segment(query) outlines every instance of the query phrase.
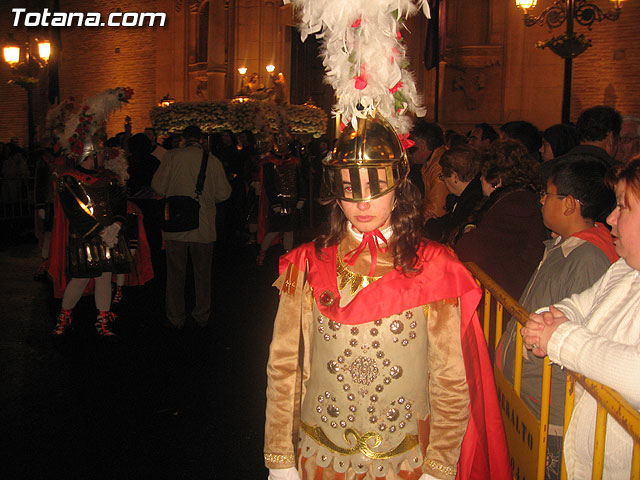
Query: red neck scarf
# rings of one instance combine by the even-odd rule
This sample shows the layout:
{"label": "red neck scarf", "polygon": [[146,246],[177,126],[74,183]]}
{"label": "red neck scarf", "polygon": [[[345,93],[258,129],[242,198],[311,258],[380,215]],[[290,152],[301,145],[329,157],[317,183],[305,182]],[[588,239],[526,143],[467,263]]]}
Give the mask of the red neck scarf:
{"label": "red neck scarf", "polygon": [[609,230],[601,223],[595,223],[594,227],[583,230],[572,235],[593,244],[602,250],[607,256],[611,263],[615,263],[619,258],[615,250],[615,246]]}
{"label": "red neck scarf", "polygon": [[[363,233],[363,237],[360,245],[346,254],[343,258],[344,262],[352,266],[354,265],[357,259],[364,249],[368,246],[371,257],[371,262],[369,274],[368,276],[374,276],[377,263],[378,250],[383,253],[386,253],[388,249],[388,241],[380,231],[378,228],[373,231]],[[380,245],[384,243],[384,247]]]}

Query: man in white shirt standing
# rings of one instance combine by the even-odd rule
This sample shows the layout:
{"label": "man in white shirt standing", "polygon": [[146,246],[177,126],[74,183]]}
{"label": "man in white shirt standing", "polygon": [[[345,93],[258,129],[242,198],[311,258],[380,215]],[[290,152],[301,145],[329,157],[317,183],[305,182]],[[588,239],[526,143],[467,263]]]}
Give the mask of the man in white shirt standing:
{"label": "man in white shirt standing", "polygon": [[[167,319],[174,328],[183,329],[186,319],[184,290],[188,257],[191,256],[194,271],[195,295],[195,305],[191,314],[197,325],[204,327],[208,324],[211,311],[211,285],[213,246],[216,239],[216,205],[230,197],[231,189],[220,161],[209,153],[204,184],[200,197],[199,228],[183,232],[164,232],[166,248],[167,269],[166,306]],[[153,177],[152,188],[159,194],[167,197],[177,195],[194,196],[197,181],[203,157],[202,132],[198,126],[187,126],[182,133],[184,145],[180,148],[170,150]]]}

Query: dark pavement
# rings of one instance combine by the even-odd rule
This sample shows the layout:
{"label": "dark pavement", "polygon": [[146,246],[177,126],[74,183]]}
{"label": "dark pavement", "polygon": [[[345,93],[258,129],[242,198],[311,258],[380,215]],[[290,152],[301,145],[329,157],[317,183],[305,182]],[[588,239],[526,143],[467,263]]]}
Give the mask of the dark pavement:
{"label": "dark pavement", "polygon": [[50,335],[60,303],[51,298],[50,285],[31,279],[39,262],[37,246],[33,241],[0,248],[0,438],[0,478],[7,479],[266,479],[262,453],[266,377],[265,368],[278,294],[271,284],[277,276],[277,258],[283,247],[272,247],[263,268],[255,267],[255,249],[237,242],[216,244],[214,274],[214,322],[205,332],[190,324],[182,333],[171,332],[163,323],[164,288],[161,277],[142,287],[125,288],[125,297],[115,329],[120,335],[116,344],[99,337],[93,327],[95,312],[92,297],[83,298],[75,311],[75,328],[61,344],[54,343]]}

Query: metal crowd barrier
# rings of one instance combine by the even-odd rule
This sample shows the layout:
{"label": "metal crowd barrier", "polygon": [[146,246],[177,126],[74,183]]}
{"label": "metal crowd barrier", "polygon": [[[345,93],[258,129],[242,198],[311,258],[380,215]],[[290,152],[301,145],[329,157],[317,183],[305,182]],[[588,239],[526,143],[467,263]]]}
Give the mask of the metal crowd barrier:
{"label": "metal crowd barrier", "polygon": [[[488,343],[490,336],[490,326],[495,326],[495,349],[500,341],[505,310],[518,321],[515,354],[515,370],[513,386],[504,376],[498,368],[494,368],[498,397],[506,433],[514,478],[520,480],[531,479],[544,480],[549,422],[549,412],[551,385],[551,365],[546,356],[544,361],[541,402],[541,413],[539,421],[520,398],[522,367],[522,355],[523,341],[520,330],[528,318],[529,313],[482,270],[475,264],[471,262],[465,264],[484,291],[484,300],[478,309],[483,315],[484,334]],[[574,404],[575,382],[579,383],[598,403],[597,410],[592,479],[601,479],[603,472],[607,415],[611,415],[629,434],[634,442],[630,480],[640,480],[640,413],[636,410],[614,390],[569,370],[564,369],[567,375],[563,437],[566,432],[572,413]],[[566,480],[567,476],[563,454],[562,459],[561,479]]]}

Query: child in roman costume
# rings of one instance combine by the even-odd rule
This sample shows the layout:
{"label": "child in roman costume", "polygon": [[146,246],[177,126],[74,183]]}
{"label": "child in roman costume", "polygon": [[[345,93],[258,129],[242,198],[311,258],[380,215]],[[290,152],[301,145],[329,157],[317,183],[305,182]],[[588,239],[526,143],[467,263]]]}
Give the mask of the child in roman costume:
{"label": "child in roman costume", "polygon": [[281,133],[273,137],[273,149],[262,159],[260,167],[260,178],[261,192],[259,196],[259,212],[257,238],[261,248],[256,260],[257,265],[262,266],[267,252],[277,236],[282,235],[283,246],[287,252],[292,249],[294,241],[294,233],[299,227],[301,211],[304,205],[304,184],[301,171],[301,160],[290,147],[290,136]]}
{"label": "child in roman costume", "polygon": [[[295,0],[302,38],[319,32],[328,81],[335,89],[338,102],[333,109],[341,115],[343,130],[332,153],[323,160],[326,182],[333,199],[328,232],[282,257],[277,285],[281,293],[267,368],[268,381],[264,455],[271,480],[470,479],[511,479],[505,436],[486,346],[475,311],[481,294],[473,278],[448,248],[423,238],[419,192],[407,178],[409,167],[405,151],[413,143],[407,138],[412,124],[405,111],[425,115],[412,75],[404,68],[409,64],[402,36],[403,20],[417,9],[411,0],[324,0]],[[429,18],[428,2],[417,2]]]}
{"label": "child in roman costume", "polygon": [[122,230],[127,214],[127,199],[125,189],[115,172],[105,169],[104,126],[108,115],[128,100],[134,92],[126,87],[107,90],[91,98],[77,111],[70,101],[48,114],[48,121],[51,125],[56,118],[57,126],[53,127],[59,140],[56,150],[74,160],[75,167],[57,173],[54,222],[51,247],[51,260],[48,271],[53,280],[54,296],[63,298],[61,308],[53,334],[58,337],[64,335],[71,325],[73,309],[89,285],[93,281],[95,304],[98,312],[95,326],[100,336],[113,337],[112,324],[116,316],[111,311],[111,274],[129,273],[131,257]]}
{"label": "child in roman costume", "polygon": [[381,117],[360,119],[356,131],[347,126],[331,155],[323,161],[328,185],[334,199],[328,232],[280,258],[280,276],[275,283],[281,294],[269,356],[264,458],[271,480],[327,479],[398,479],[511,478],[506,443],[486,346],[475,311],[481,294],[473,278],[450,250],[421,236],[420,194],[407,178],[408,160],[394,129]]}

